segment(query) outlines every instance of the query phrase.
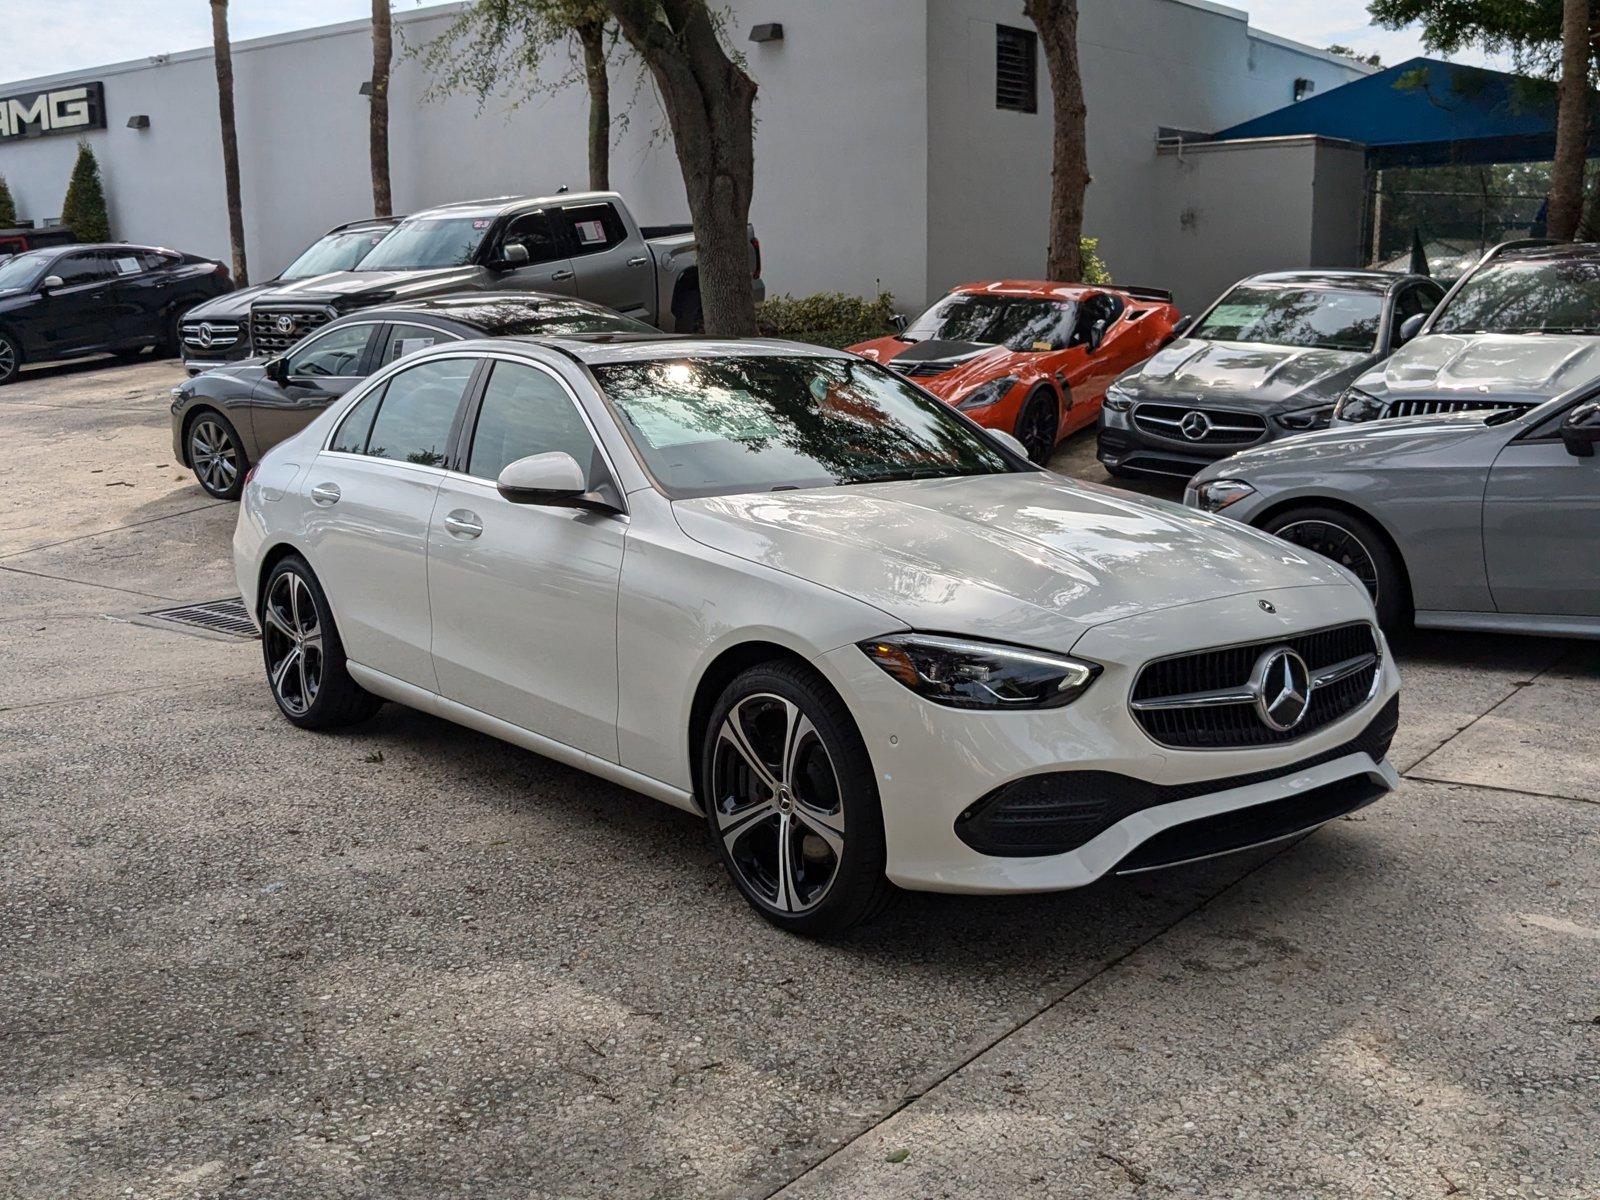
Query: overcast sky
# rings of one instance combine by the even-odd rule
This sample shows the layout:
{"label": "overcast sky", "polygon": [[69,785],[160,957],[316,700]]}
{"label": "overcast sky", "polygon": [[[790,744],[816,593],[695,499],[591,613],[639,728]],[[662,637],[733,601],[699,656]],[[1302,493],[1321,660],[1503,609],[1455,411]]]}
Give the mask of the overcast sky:
{"label": "overcast sky", "polygon": [[[209,6],[201,0],[4,0],[4,35],[0,42],[0,81],[36,77],[210,44]],[[1250,11],[1254,27],[1319,46],[1340,43],[1381,57],[1392,64],[1422,52],[1414,30],[1394,32],[1369,26],[1365,0],[1227,0],[1232,6]],[[232,36],[238,40],[368,16],[371,0],[230,0]],[[397,13],[420,6],[416,0],[394,0]],[[1115,0],[1085,0],[1104,4]]]}

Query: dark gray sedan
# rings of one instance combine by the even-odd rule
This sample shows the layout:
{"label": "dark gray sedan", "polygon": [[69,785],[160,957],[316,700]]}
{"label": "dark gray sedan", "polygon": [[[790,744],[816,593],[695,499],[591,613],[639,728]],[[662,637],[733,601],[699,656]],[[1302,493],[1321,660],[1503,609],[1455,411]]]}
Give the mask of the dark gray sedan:
{"label": "dark gray sedan", "polygon": [[1242,521],[1342,564],[1369,588],[1385,628],[1399,627],[1412,614],[1418,626],[1600,638],[1600,456],[1600,386],[1591,381],[1537,407],[1402,418],[1326,430],[1244,452],[1205,468],[1190,484],[1184,503]]}
{"label": "dark gray sedan", "polygon": [[1216,459],[1275,438],[1326,427],[1339,396],[1356,377],[1383,360],[1404,341],[1401,328],[1409,318],[1430,312],[1444,292],[1431,278],[1370,271],[1327,271],[1274,272],[1250,277],[1234,286],[1162,350],[1111,384],[1101,411],[1097,451],[1099,460],[1113,476],[1160,475],[1186,477]]}
{"label": "dark gray sedan", "polygon": [[472,293],[371,308],[334,320],[276,357],[257,357],[204,372],[172,391],[171,417],[174,452],[183,465],[193,470],[203,490],[220,499],[238,499],[248,467],[272,446],[294,434],[371,373],[404,355],[444,341],[520,335],[661,334],[651,327],[599,305],[571,297],[533,293]]}

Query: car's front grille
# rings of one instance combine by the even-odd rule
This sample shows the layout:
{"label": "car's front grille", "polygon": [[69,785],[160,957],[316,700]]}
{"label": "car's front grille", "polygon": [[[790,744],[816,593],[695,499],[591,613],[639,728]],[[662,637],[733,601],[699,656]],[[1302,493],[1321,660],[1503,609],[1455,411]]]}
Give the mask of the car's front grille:
{"label": "car's front grille", "polygon": [[[983,854],[998,856],[1038,856],[1074,851],[1133,814],[1153,807],[1260,784],[1292,775],[1355,753],[1366,753],[1376,764],[1385,758],[1398,726],[1398,697],[1391,698],[1356,737],[1337,746],[1294,763],[1267,770],[1163,786],[1119,773],[1094,770],[1064,770],[1023,777],[995,789],[967,808],[955,821],[955,831],[962,842]],[[1240,831],[1230,849],[1282,836],[1262,819],[1266,806],[1258,805],[1240,810],[1239,822],[1255,824]],[[1166,861],[1219,851],[1215,848],[1181,854]],[[1129,870],[1154,864],[1122,862],[1117,869]],[[1350,799],[1351,808],[1371,798],[1370,793]],[[1368,782],[1365,776],[1352,777],[1357,791]],[[1347,790],[1327,785],[1347,796]]]}
{"label": "car's front grille", "polygon": [[226,355],[236,347],[244,333],[242,323],[235,321],[211,320],[185,320],[180,323],[184,354],[193,357],[220,356]]}
{"label": "car's front grille", "polygon": [[892,362],[888,364],[891,369],[909,378],[921,378],[938,376],[952,369],[957,364],[946,362],[915,362],[903,364]]}
{"label": "car's front grille", "polygon": [[272,307],[251,310],[251,341],[257,353],[277,353],[285,350],[332,319],[334,314],[327,307],[308,307],[300,308]]}
{"label": "car's front grille", "polygon": [[[1358,622],[1273,640],[1219,648],[1155,660],[1141,670],[1130,697],[1134,718],[1151,738],[1162,745],[1185,749],[1237,748],[1277,744],[1297,740],[1327,725],[1359,706],[1370,694],[1382,661],[1378,642],[1371,624]],[[1275,670],[1268,679],[1259,668],[1279,649],[1290,650],[1303,661],[1307,677],[1302,716],[1286,728],[1277,728],[1264,719],[1262,708],[1282,691],[1284,681]]]}
{"label": "car's front grille", "polygon": [[1132,411],[1132,423],[1144,433],[1173,441],[1207,445],[1243,446],[1256,442],[1265,436],[1267,429],[1265,418],[1252,413],[1184,406],[1178,404],[1140,403]]}
{"label": "car's front grille", "polygon": [[1431,400],[1407,399],[1390,402],[1387,412],[1388,417],[1401,417],[1485,410],[1509,407],[1530,407],[1524,404],[1515,404],[1489,399],[1435,399]]}

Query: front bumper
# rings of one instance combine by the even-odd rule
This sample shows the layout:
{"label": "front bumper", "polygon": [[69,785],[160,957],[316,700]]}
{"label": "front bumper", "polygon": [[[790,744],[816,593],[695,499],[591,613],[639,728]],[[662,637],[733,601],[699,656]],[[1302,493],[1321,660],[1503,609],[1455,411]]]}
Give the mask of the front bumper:
{"label": "front bumper", "polygon": [[[1112,872],[1144,869],[1277,840],[1369,802],[1399,782],[1386,760],[1384,713],[1398,692],[1399,676],[1387,652],[1368,697],[1333,722],[1293,742],[1242,749],[1181,750],[1157,745],[1136,722],[1127,704],[1134,680],[1143,663],[1167,654],[1283,636],[1367,616],[1352,608],[1352,587],[1333,585],[1282,589],[1217,600],[1111,622],[1085,633],[1071,653],[1104,666],[1102,675],[1082,698],[1066,708],[1024,713],[971,713],[930,704],[887,676],[853,645],[834,650],[817,660],[854,712],[875,767],[887,842],[887,875],[897,885],[920,890],[975,893],[1047,891],[1082,886]],[[971,834],[985,804],[1008,785],[1066,775],[1108,803],[1074,848],[1057,854],[1001,853]],[[1263,598],[1275,604],[1280,616],[1268,616],[1256,603]]]}
{"label": "front bumper", "polygon": [[1215,443],[1203,443],[1184,438],[1159,436],[1132,421],[1133,411],[1118,412],[1103,406],[1097,432],[1097,458],[1103,465],[1134,473],[1187,479],[1209,464],[1238,452],[1289,435],[1269,417],[1255,417],[1264,422],[1264,431],[1252,440]]}

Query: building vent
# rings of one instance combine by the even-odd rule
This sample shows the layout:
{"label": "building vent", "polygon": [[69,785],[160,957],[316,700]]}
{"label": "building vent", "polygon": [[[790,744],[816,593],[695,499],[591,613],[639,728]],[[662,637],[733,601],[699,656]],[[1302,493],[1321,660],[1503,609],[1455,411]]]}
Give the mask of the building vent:
{"label": "building vent", "polygon": [[996,105],[998,109],[1030,113],[1037,113],[1037,34],[1031,31],[998,24],[996,32]]}

